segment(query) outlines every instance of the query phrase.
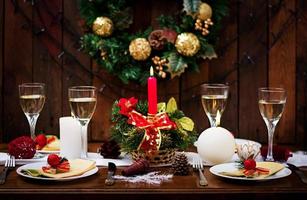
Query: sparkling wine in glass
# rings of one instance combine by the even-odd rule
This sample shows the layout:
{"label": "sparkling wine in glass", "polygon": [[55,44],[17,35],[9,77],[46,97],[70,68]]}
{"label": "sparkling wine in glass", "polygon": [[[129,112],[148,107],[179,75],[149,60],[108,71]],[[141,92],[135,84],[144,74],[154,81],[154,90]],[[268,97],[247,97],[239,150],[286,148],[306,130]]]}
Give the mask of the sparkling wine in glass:
{"label": "sparkling wine in glass", "polygon": [[74,118],[77,119],[81,126],[81,147],[82,145],[81,155],[82,159],[87,157],[87,127],[95,110],[97,101],[97,92],[95,87],[91,86],[77,86],[75,87],[71,87],[68,92],[69,98],[69,102],[71,110],[71,113]]}
{"label": "sparkling wine in glass", "polygon": [[45,84],[41,83],[25,83],[20,85],[19,86],[19,98],[21,107],[29,123],[30,127],[31,138],[35,140],[35,129],[36,123],[40,113],[43,108],[45,101],[46,97],[45,96]]}
{"label": "sparkling wine in glass", "polygon": [[273,154],[273,140],[275,129],[275,128],[281,117],[285,106],[286,100],[286,91],[282,88],[259,88],[258,93],[258,99],[259,109],[262,116],[264,120],[268,130],[268,150],[267,154],[266,161],[274,161]]}
{"label": "sparkling wine in glass", "polygon": [[228,86],[224,84],[203,84],[201,87],[201,100],[203,108],[204,109],[206,114],[209,119],[210,125],[211,127],[215,127],[220,125],[220,120],[223,113],[225,109],[227,102],[228,94],[229,90],[229,86]]}

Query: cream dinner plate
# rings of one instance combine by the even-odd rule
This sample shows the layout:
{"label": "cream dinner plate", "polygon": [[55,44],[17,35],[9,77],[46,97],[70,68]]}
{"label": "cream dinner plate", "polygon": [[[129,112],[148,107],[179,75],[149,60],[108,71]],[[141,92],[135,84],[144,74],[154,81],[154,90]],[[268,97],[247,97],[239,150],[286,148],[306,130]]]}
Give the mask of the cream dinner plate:
{"label": "cream dinner plate", "polygon": [[22,170],[27,169],[39,169],[44,166],[46,166],[46,162],[41,162],[39,163],[33,163],[24,165],[18,168],[17,169],[16,171],[18,175],[28,178],[39,180],[54,181],[70,181],[72,180],[84,178],[95,174],[98,172],[98,168],[96,167],[93,169],[88,171],[83,174],[78,176],[75,176],[63,178],[54,179],[56,178],[39,177],[35,177],[28,175],[25,174],[21,172]]}
{"label": "cream dinner plate", "polygon": [[54,151],[40,150],[36,150],[36,152],[44,154],[59,154],[60,153],[59,149],[58,151]]}
{"label": "cream dinner plate", "polygon": [[[248,143],[254,143],[258,146],[261,147],[262,145],[258,142],[251,140],[243,139],[239,138],[235,138],[235,143],[239,145],[241,144]],[[195,147],[197,147],[197,141],[195,141],[194,144]]]}
{"label": "cream dinner plate", "polygon": [[[42,154],[36,154],[33,158],[29,159],[15,159],[16,165],[20,165],[32,163],[38,162],[42,162],[47,160],[47,159],[46,155]],[[5,162],[8,156],[8,154],[3,152],[0,152],[0,165],[4,165]]]}
{"label": "cream dinner plate", "polygon": [[287,168],[284,168],[278,172],[272,175],[265,178],[260,179],[258,178],[237,177],[229,176],[221,174],[219,173],[224,172],[231,172],[237,170],[237,167],[238,163],[225,163],[223,164],[215,165],[209,169],[211,173],[219,177],[236,180],[251,181],[266,181],[270,180],[283,178],[288,176],[291,174],[291,170]]}

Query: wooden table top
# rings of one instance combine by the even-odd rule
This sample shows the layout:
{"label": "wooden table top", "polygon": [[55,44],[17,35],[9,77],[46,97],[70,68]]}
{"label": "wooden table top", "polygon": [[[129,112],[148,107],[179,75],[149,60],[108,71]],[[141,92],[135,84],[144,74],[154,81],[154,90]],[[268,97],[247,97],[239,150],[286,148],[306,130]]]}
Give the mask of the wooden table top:
{"label": "wooden table top", "polygon": [[[261,182],[231,181],[219,178],[211,174],[208,167],[205,168],[204,173],[208,180],[209,185],[201,188],[198,184],[198,178],[197,174],[193,172],[188,176],[174,176],[172,180],[168,182],[164,182],[160,185],[137,184],[118,181],[112,186],[106,186],[104,183],[108,170],[104,167],[100,167],[98,173],[92,176],[82,179],[66,182],[46,182],[28,179],[18,176],[14,170],[10,172],[4,185],[0,185],[0,195],[1,199],[19,198],[26,199],[53,199],[59,197],[62,199],[80,198],[93,199],[145,199],[155,199],[159,198],[176,199],[197,199],[207,197],[211,197],[217,199],[238,198],[261,199],[259,198],[272,199],[288,199],[289,197],[297,199],[303,199],[307,197],[307,185],[302,183],[295,173],[285,178],[276,180]],[[92,144],[89,146],[93,149],[97,148],[97,144]],[[156,170],[168,171],[168,168],[159,168]],[[0,148],[6,148],[3,144]],[[118,173],[122,170],[119,167]]]}

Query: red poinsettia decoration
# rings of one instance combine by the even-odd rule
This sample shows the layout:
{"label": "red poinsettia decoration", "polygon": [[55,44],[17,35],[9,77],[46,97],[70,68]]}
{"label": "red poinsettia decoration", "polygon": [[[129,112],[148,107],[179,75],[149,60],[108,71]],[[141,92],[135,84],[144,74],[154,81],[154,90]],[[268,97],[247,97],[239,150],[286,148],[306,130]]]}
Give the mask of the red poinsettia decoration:
{"label": "red poinsettia decoration", "polygon": [[137,99],[133,97],[132,97],[128,99],[124,98],[121,98],[118,103],[117,105],[121,108],[120,109],[119,113],[128,117],[129,117],[129,113],[133,110],[135,109],[137,102],[138,104],[138,99]]}

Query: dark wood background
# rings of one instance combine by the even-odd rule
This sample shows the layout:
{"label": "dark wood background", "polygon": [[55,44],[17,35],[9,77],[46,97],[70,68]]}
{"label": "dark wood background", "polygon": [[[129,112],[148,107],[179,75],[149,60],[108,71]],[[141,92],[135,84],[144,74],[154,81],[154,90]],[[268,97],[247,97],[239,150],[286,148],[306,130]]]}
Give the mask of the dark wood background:
{"label": "dark wood background", "polygon": [[[163,101],[173,96],[177,99],[181,108],[185,111],[187,115],[194,119],[200,132],[209,126],[208,121],[202,109],[199,97],[197,93],[199,84],[207,82],[224,82],[230,84],[230,96],[226,110],[222,118],[222,126],[232,131],[236,137],[252,139],[265,143],[267,139],[266,127],[258,111],[257,98],[257,88],[264,86],[280,86],[286,88],[288,96],[285,112],[276,130],[275,141],[279,143],[294,144],[307,148],[307,119],[306,115],[307,69],[307,2],[303,0],[229,0],[230,10],[229,16],[225,19],[217,51],[220,58],[200,63],[200,73],[185,73],[182,77],[169,81],[159,82],[159,100]],[[44,82],[47,86],[47,100],[37,125],[37,131],[41,130],[51,134],[58,134],[58,119],[62,116],[66,116],[70,114],[67,98],[67,91],[69,86],[78,85],[94,85],[99,88],[99,96],[97,108],[91,124],[89,137],[91,141],[101,141],[109,136],[111,106],[114,100],[120,97],[135,96],[141,98],[146,98],[146,88],[132,84],[124,85],[117,79],[102,71],[89,57],[78,50],[79,46],[78,40],[82,32],[81,23],[76,0],[38,0],[28,1],[18,0],[14,1],[6,0],[0,2],[0,116],[0,142],[7,142],[20,135],[28,134],[29,128],[18,102],[18,85],[24,82]],[[175,0],[164,1],[160,0],[137,0],[134,9],[135,22],[132,27],[133,31],[149,25],[157,26],[155,18],[162,13],[172,13],[181,8],[181,3]]]}

